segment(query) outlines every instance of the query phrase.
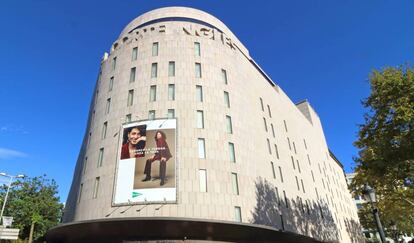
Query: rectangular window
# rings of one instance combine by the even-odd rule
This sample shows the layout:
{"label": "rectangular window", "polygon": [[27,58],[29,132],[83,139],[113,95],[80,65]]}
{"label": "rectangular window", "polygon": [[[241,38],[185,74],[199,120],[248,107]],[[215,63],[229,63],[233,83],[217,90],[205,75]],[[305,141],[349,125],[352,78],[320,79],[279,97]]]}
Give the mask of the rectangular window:
{"label": "rectangular window", "polygon": [[88,142],[88,148],[91,142],[91,132],[89,133]]}
{"label": "rectangular window", "polygon": [[235,221],[238,222],[242,222],[241,209],[240,207],[236,206],[235,209]]}
{"label": "rectangular window", "polygon": [[296,160],[299,173],[301,173],[301,170],[300,165],[298,160]]}
{"label": "rectangular window", "polygon": [[116,68],[116,65],[117,57],[114,57],[112,61],[112,70],[113,72]]}
{"label": "rectangular window", "polygon": [[260,98],[260,102],[262,111],[264,111],[264,107],[262,98]]}
{"label": "rectangular window", "polygon": [[201,47],[199,42],[195,42],[194,44],[195,50],[195,55],[197,56],[201,56]]}
{"label": "rectangular window", "polygon": [[174,61],[170,61],[169,63],[168,76],[170,77],[174,77],[175,75],[175,63]]}
{"label": "rectangular window", "polygon": [[232,134],[232,123],[231,118],[230,116],[226,116],[226,129],[227,133]]}
{"label": "rectangular window", "polygon": [[287,124],[285,120],[283,121],[284,123],[284,127],[286,132],[288,132]]}
{"label": "rectangular window", "polygon": [[298,191],[300,191],[300,187],[299,182],[297,176],[295,176],[295,178],[297,186]]}
{"label": "rectangular window", "polygon": [[111,102],[111,98],[108,98],[106,103],[106,107],[105,112],[107,114],[109,114],[110,110]]}
{"label": "rectangular window", "polygon": [[276,156],[278,160],[279,158],[278,148],[276,144],[274,144]]}
{"label": "rectangular window", "polygon": [[222,69],[221,71],[223,83],[226,84],[228,84],[227,75],[227,73],[225,69]]}
{"label": "rectangular window", "polygon": [[196,101],[199,102],[203,102],[203,93],[202,86],[198,85],[196,85]]}
{"label": "rectangular window", "polygon": [[84,161],[83,170],[83,174],[87,173],[86,172],[87,165],[88,159],[88,157],[85,157]]}
{"label": "rectangular window", "polygon": [[199,172],[199,184],[200,192],[207,192],[207,173],[205,169],[200,169]]}
{"label": "rectangular window", "polygon": [[200,78],[202,77],[201,64],[202,63],[195,63],[195,76],[196,78]]}
{"label": "rectangular window", "polygon": [[152,45],[152,56],[158,56],[158,49],[159,45],[158,42],[154,42]]}
{"label": "rectangular window", "polygon": [[317,196],[318,201],[319,200],[319,196],[317,188],[315,186],[315,192]]}
{"label": "rectangular window", "polygon": [[235,173],[231,173],[232,175],[232,183],[233,193],[237,195],[239,195],[239,191],[238,182],[237,174]]}
{"label": "rectangular window", "polygon": [[109,83],[108,93],[110,90],[111,92],[113,88],[114,78],[114,77],[111,77]]}
{"label": "rectangular window", "polygon": [[155,110],[150,110],[148,114],[148,119],[150,120],[154,120],[155,118]]}
{"label": "rectangular window", "polygon": [[156,85],[152,85],[151,84],[150,89],[149,101],[152,102],[156,101]]}
{"label": "rectangular window", "polygon": [[303,180],[301,178],[301,184],[303,193],[307,193],[305,191]]}
{"label": "rectangular window", "polygon": [[204,127],[204,114],[202,110],[197,110],[197,128],[199,128],[203,129]]}
{"label": "rectangular window", "polygon": [[275,171],[274,164],[275,163],[271,162],[272,174],[274,179],[276,179],[276,175]]}
{"label": "rectangular window", "polygon": [[294,170],[296,169],[296,168],[293,156],[291,156],[292,165]]}
{"label": "rectangular window", "polygon": [[287,139],[289,150],[293,150],[291,148],[291,145],[289,137],[287,137]]}
{"label": "rectangular window", "polygon": [[138,48],[136,47],[135,46],[132,50],[132,56],[131,60],[133,61],[137,60]]}
{"label": "rectangular window", "polygon": [[281,166],[278,166],[279,170],[280,177],[281,179],[282,184],[283,182],[283,177],[282,170]]}
{"label": "rectangular window", "polygon": [[136,71],[136,67],[132,68],[131,67],[130,73],[130,77],[129,81],[130,83],[135,82]]}
{"label": "rectangular window", "polygon": [[268,112],[270,119],[272,117],[271,110],[270,111],[270,107],[271,106],[267,105]]}
{"label": "rectangular window", "polygon": [[101,177],[96,177],[95,180],[93,192],[93,198],[97,198],[99,188],[100,178]]}
{"label": "rectangular window", "polygon": [[171,119],[174,118],[175,118],[175,110],[173,109],[168,109],[167,114],[167,118]]}
{"label": "rectangular window", "polygon": [[275,133],[273,124],[271,124],[271,128],[273,137],[275,138]]}
{"label": "rectangular window", "polygon": [[296,142],[292,142],[295,154],[297,154],[295,143]]}
{"label": "rectangular window", "polygon": [[128,93],[127,106],[132,106],[133,104],[133,102],[134,90],[129,90]]}
{"label": "rectangular window", "polygon": [[156,78],[157,76],[157,70],[158,68],[157,63],[152,63],[151,68],[151,78]]}
{"label": "rectangular window", "polygon": [[309,165],[311,165],[311,163],[310,158],[308,153],[307,156],[307,157]]}
{"label": "rectangular window", "polygon": [[81,183],[79,190],[78,199],[78,204],[81,200],[81,199],[83,191],[83,183]]}
{"label": "rectangular window", "polygon": [[105,123],[104,121],[101,135],[101,139],[105,139],[106,138],[107,128],[108,123],[106,121]]}
{"label": "rectangular window", "polygon": [[229,148],[230,162],[234,162],[234,163],[236,162],[235,155],[235,150],[234,145],[233,143],[229,143]]}
{"label": "rectangular window", "polygon": [[279,206],[281,202],[279,201],[281,201],[279,196],[278,189],[276,186],[275,188],[276,200]]}
{"label": "rectangular window", "polygon": [[267,124],[265,117],[263,117],[264,126],[266,133],[268,131]]}
{"label": "rectangular window", "polygon": [[284,195],[285,204],[286,208],[289,208],[289,204],[286,194],[286,193],[283,189],[283,197]]}
{"label": "rectangular window", "polygon": [[305,139],[303,139],[305,149],[307,150],[307,144]]}
{"label": "rectangular window", "polygon": [[175,85],[173,84],[169,84],[168,87],[168,100],[172,101],[175,100]]}
{"label": "rectangular window", "polygon": [[272,154],[271,148],[270,141],[271,140],[267,139],[267,142],[269,154]]}
{"label": "rectangular window", "polygon": [[126,123],[127,123],[131,122],[132,118],[132,115],[131,114],[127,114],[125,119]]}
{"label": "rectangular window", "polygon": [[204,159],[206,158],[205,147],[205,139],[203,138],[198,138],[198,152],[199,158]]}
{"label": "rectangular window", "polygon": [[104,152],[104,148],[100,148],[98,156],[98,160],[97,167],[101,167],[103,163]]}
{"label": "rectangular window", "polygon": [[224,92],[224,102],[227,107],[230,108],[230,106],[229,93],[225,91]]}
{"label": "rectangular window", "polygon": [[314,183],[315,181],[314,174],[312,170],[311,169],[311,173],[313,181]]}

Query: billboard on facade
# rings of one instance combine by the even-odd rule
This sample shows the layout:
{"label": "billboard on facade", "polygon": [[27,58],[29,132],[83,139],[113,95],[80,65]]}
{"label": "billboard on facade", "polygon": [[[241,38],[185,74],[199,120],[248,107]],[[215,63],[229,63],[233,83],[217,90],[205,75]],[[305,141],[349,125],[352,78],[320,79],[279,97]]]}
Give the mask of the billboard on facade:
{"label": "billboard on facade", "polygon": [[129,123],[122,126],[120,134],[120,140],[117,157],[117,171],[115,177],[115,188],[113,200],[113,204],[122,204],[168,202],[176,202],[176,119],[158,119]]}

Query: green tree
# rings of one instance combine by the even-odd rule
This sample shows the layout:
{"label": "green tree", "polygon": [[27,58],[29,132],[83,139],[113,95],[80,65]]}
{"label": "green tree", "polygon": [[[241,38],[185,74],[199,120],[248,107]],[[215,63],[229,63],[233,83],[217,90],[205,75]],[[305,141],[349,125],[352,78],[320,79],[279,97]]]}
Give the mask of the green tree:
{"label": "green tree", "polygon": [[[33,239],[36,240],[42,237],[48,229],[58,224],[60,218],[62,213],[63,205],[59,202],[58,191],[58,187],[55,181],[47,179],[45,175],[32,178],[27,178],[13,182],[9,195],[5,210],[4,215],[14,217],[13,226],[20,229],[20,239],[29,239],[30,229],[32,226],[34,231]],[[7,185],[0,186],[0,205],[2,205],[7,188]]]}
{"label": "green tree", "polygon": [[[355,145],[359,150],[359,156],[355,158],[357,174],[352,183],[351,188],[361,195],[362,184],[369,183],[377,192],[379,210],[385,228],[389,227],[392,221],[397,223],[398,229],[404,233],[414,233],[414,189],[413,185],[414,173],[414,69],[407,65],[396,67],[388,67],[382,70],[374,70],[370,75],[369,80],[371,88],[371,95],[361,103],[369,111],[364,115],[365,123],[360,126],[359,135]],[[364,210],[365,214],[361,220],[364,227],[373,229],[369,222],[374,220],[368,210]]]}

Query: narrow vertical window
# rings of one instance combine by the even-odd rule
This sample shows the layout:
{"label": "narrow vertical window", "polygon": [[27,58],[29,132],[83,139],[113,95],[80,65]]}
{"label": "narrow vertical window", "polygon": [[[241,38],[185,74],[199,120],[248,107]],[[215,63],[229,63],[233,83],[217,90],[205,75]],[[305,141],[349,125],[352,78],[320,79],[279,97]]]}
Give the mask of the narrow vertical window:
{"label": "narrow vertical window", "polygon": [[268,131],[267,124],[265,117],[263,117],[264,125],[265,131],[267,132]]}
{"label": "narrow vertical window", "polygon": [[152,102],[156,101],[156,85],[152,85],[151,84],[150,89],[149,101]]}
{"label": "narrow vertical window", "polygon": [[196,101],[199,102],[203,102],[203,93],[202,86],[198,85],[196,85]]}
{"label": "narrow vertical window", "polygon": [[154,42],[152,45],[152,56],[158,56],[158,49],[159,45],[158,42]]}
{"label": "narrow vertical window", "polygon": [[230,163],[231,162],[236,162],[235,153],[235,151],[234,144],[229,142],[228,144],[229,148]]}
{"label": "narrow vertical window", "polygon": [[232,123],[231,118],[230,116],[226,116],[226,129],[227,133],[231,134],[233,133],[232,128]]}
{"label": "narrow vertical window", "polygon": [[197,110],[197,128],[202,128],[200,129],[204,128],[204,114],[202,110]]}
{"label": "narrow vertical window", "polygon": [[154,120],[155,118],[155,110],[150,110],[148,114],[148,119],[150,120]]}
{"label": "narrow vertical window", "polygon": [[199,42],[195,42],[194,44],[195,52],[196,57],[197,56],[201,56],[201,47]]}
{"label": "narrow vertical window", "polygon": [[113,72],[116,68],[116,65],[117,57],[114,57],[112,61],[112,70]]}
{"label": "narrow vertical window", "polygon": [[98,160],[97,167],[101,167],[103,163],[104,152],[104,148],[100,148],[98,156]]}
{"label": "narrow vertical window", "polygon": [[299,173],[301,173],[301,170],[300,165],[298,160],[296,160]]}
{"label": "narrow vertical window", "polygon": [[273,178],[276,179],[276,175],[275,171],[274,164],[275,163],[271,162],[271,166]]}
{"label": "narrow vertical window", "polygon": [[282,184],[283,182],[283,177],[282,170],[281,166],[277,167],[279,168],[279,172],[281,180]]}
{"label": "narrow vertical window", "polygon": [[207,173],[205,169],[200,169],[199,172],[199,186],[200,192],[207,192]]}
{"label": "narrow vertical window", "polygon": [[109,81],[109,85],[108,92],[111,91],[112,91],[113,87],[114,79],[114,77],[111,77]]}
{"label": "narrow vertical window", "polygon": [[205,139],[203,138],[198,138],[198,152],[199,158],[204,159],[206,158],[205,147]]}
{"label": "narrow vertical window", "polygon": [[235,207],[235,221],[238,222],[242,222],[241,209],[240,207],[236,206]]}
{"label": "narrow vertical window", "polygon": [[133,104],[133,102],[134,90],[129,90],[128,93],[127,106],[132,106]]}
{"label": "narrow vertical window", "polygon": [[168,87],[168,100],[172,101],[175,100],[175,85],[173,84],[169,84]]}
{"label": "narrow vertical window", "polygon": [[303,179],[301,179],[301,184],[303,193],[307,193],[305,191],[303,180]]}
{"label": "narrow vertical window", "polygon": [[278,160],[279,158],[278,148],[276,144],[274,144],[276,156]]}
{"label": "narrow vertical window", "polygon": [[105,112],[107,114],[109,114],[111,105],[111,98],[108,98],[106,103],[106,107]]}
{"label": "narrow vertical window", "polygon": [[268,112],[270,119],[272,117],[271,110],[270,111],[270,107],[271,106],[267,105]]}
{"label": "narrow vertical window", "polygon": [[230,108],[230,106],[229,93],[225,91],[224,92],[224,102],[226,106],[226,107]]}
{"label": "narrow vertical window", "polygon": [[295,176],[295,178],[297,186],[298,191],[300,191],[300,187],[299,182],[297,176]]}
{"label": "narrow vertical window", "polygon": [[157,76],[157,70],[158,68],[157,63],[152,63],[151,68],[151,78],[156,78]]}
{"label": "narrow vertical window", "polygon": [[296,169],[295,162],[293,156],[291,156],[291,160],[294,171]]}
{"label": "narrow vertical window", "polygon": [[139,47],[134,47],[132,50],[132,56],[131,60],[133,61],[137,60],[138,48]]}
{"label": "narrow vertical window", "polygon": [[134,68],[131,68],[130,73],[130,77],[129,81],[130,83],[135,82],[136,71],[136,67],[132,67]]}
{"label": "narrow vertical window", "polygon": [[270,141],[271,140],[267,139],[267,143],[269,154],[272,154],[271,145],[270,146]]}
{"label": "narrow vertical window", "polygon": [[288,132],[288,130],[286,120],[282,121],[284,122],[284,127],[286,132]]}
{"label": "narrow vertical window", "polygon": [[225,69],[222,69],[221,71],[223,83],[226,84],[228,84],[227,75],[227,73]]}
{"label": "narrow vertical window", "polygon": [[303,139],[305,149],[307,150],[307,144],[305,139]]}
{"label": "narrow vertical window", "polygon": [[195,63],[195,76],[196,78],[200,78],[202,77],[201,64],[202,63]]}
{"label": "narrow vertical window", "polygon": [[309,154],[307,154],[308,164],[311,165],[311,163],[310,159]]}
{"label": "narrow vertical window", "polygon": [[281,202],[279,194],[278,189],[279,188],[275,187],[275,188],[276,199],[278,204],[279,206]]}
{"label": "narrow vertical window", "polygon": [[275,138],[275,133],[273,124],[271,124],[271,128],[273,137]]}
{"label": "narrow vertical window", "polygon": [[287,139],[289,150],[292,150],[290,140],[288,136]]}
{"label": "narrow vertical window", "polygon": [[260,102],[262,111],[264,111],[264,107],[262,98],[260,98]]}
{"label": "narrow vertical window", "polygon": [[132,118],[132,115],[131,114],[127,114],[125,119],[126,123],[127,123],[131,122]]}
{"label": "narrow vertical window", "polygon": [[83,183],[81,183],[79,190],[78,199],[78,204],[81,200],[81,199],[83,191]]}
{"label": "narrow vertical window", "polygon": [[88,159],[88,157],[85,157],[83,167],[83,174],[87,173],[86,172],[87,165]]}
{"label": "narrow vertical window", "polygon": [[174,77],[175,75],[175,63],[174,61],[170,61],[169,63],[168,74],[169,77]]}
{"label": "narrow vertical window", "polygon": [[238,182],[237,174],[235,173],[231,173],[232,177],[232,184],[233,192],[235,195],[239,195],[239,191]]}
{"label": "narrow vertical window", "polygon": [[283,194],[285,202],[286,209],[287,208],[289,208],[289,204],[286,194],[285,190],[283,190]]}
{"label": "narrow vertical window", "polygon": [[101,136],[101,139],[105,139],[106,138],[107,128],[108,123],[106,122],[103,123],[103,124]]}
{"label": "narrow vertical window", "polygon": [[311,173],[313,181],[314,183],[315,181],[314,174],[312,170],[311,169]]}
{"label": "narrow vertical window", "polygon": [[319,196],[317,188],[315,186],[315,192],[317,196],[318,201],[319,200]]}
{"label": "narrow vertical window", "polygon": [[175,110],[173,109],[168,109],[167,114],[167,118],[171,119],[174,118],[175,118]]}
{"label": "narrow vertical window", "polygon": [[91,133],[90,131],[88,138],[88,147],[90,145],[91,139]]}
{"label": "narrow vertical window", "polygon": [[295,154],[297,154],[295,143],[296,142],[292,142]]}
{"label": "narrow vertical window", "polygon": [[95,180],[93,192],[93,198],[97,198],[99,188],[100,178],[101,177],[96,177]]}

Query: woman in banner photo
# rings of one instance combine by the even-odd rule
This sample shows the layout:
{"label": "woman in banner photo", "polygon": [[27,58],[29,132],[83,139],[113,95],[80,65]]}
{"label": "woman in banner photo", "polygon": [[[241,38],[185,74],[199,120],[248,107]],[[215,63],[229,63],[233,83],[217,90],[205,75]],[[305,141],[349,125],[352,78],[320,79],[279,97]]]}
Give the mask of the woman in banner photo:
{"label": "woman in banner photo", "polygon": [[125,129],[127,132],[127,138],[125,142],[122,146],[121,153],[121,160],[125,159],[134,158],[144,157],[145,155],[144,149],[145,147],[146,141],[145,130],[145,126],[135,126],[137,127],[133,127]]}
{"label": "woman in banner photo", "polygon": [[145,166],[144,173],[147,176],[141,181],[149,181],[151,178],[151,165],[153,161],[159,160],[160,162],[160,180],[161,180],[160,184],[161,186],[165,184],[166,164],[166,163],[172,156],[169,149],[168,145],[166,141],[166,136],[164,132],[158,130],[155,134],[154,138],[156,143],[156,151],[152,158],[148,159]]}

